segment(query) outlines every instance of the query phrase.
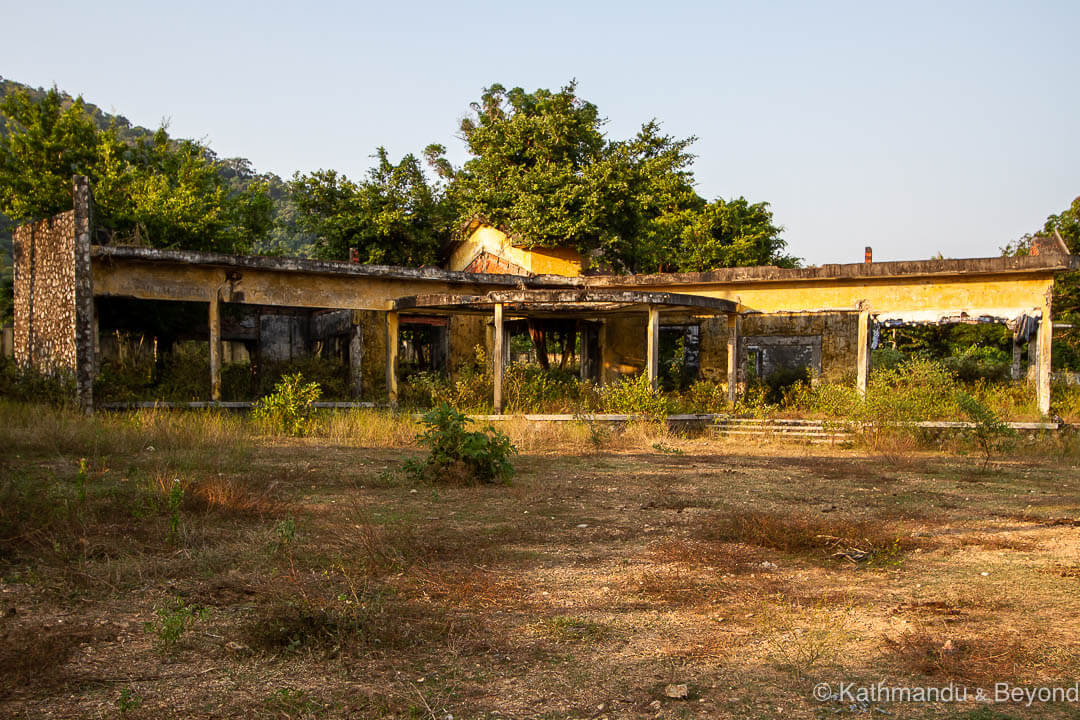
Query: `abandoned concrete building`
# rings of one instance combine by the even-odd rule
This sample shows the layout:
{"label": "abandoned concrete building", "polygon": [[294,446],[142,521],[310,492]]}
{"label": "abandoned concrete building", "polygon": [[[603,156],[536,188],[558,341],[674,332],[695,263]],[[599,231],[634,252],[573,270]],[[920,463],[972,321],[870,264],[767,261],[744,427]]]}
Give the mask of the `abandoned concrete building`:
{"label": "abandoned concrete building", "polygon": [[689,274],[585,275],[582,258],[573,251],[519,248],[493,227],[477,226],[451,249],[447,269],[372,266],[305,259],[231,255],[93,244],[93,199],[86,179],[74,178],[72,211],[15,229],[14,355],[18,363],[47,372],[66,371],[74,376],[80,404],[93,408],[93,385],[102,354],[109,352],[110,309],[117,303],[195,303],[209,347],[210,400],[220,400],[222,363],[289,359],[313,350],[334,354],[348,365],[354,397],[396,404],[403,360],[409,367],[452,372],[483,348],[493,364],[495,411],[502,412],[502,376],[512,332],[546,324],[573,338],[581,375],[601,383],[644,371],[656,382],[662,337],[680,337],[695,376],[724,383],[732,403],[750,374],[762,377],[779,368],[807,368],[812,378],[850,377],[865,391],[873,345],[880,328],[915,323],[990,322],[1005,324],[1014,332],[1014,358],[1027,345],[1040,410],[1050,411],[1051,295],[1055,274],[1078,266],[1061,243],[1042,242],[1031,256],[835,264],[799,269],[744,267]]}

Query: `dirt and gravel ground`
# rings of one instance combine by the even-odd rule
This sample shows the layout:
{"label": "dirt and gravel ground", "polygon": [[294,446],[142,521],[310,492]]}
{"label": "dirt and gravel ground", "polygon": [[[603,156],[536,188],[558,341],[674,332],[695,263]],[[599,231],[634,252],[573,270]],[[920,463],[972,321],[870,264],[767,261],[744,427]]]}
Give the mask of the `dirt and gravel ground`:
{"label": "dirt and gravel ground", "polygon": [[843,695],[871,685],[995,690],[995,682],[1026,688],[1070,688],[1080,677],[1080,472],[1057,449],[998,461],[984,471],[974,458],[928,452],[881,455],[856,448],[815,448],[684,438],[641,431],[607,438],[595,445],[553,435],[541,444],[524,438],[512,485],[474,487],[412,482],[398,470],[416,447],[359,447],[322,438],[263,438],[232,422],[118,416],[88,420],[57,412],[4,406],[0,474],[0,716],[20,718],[341,718],[701,718],[940,717],[977,719],[1078,716],[1077,703],[896,702]]}

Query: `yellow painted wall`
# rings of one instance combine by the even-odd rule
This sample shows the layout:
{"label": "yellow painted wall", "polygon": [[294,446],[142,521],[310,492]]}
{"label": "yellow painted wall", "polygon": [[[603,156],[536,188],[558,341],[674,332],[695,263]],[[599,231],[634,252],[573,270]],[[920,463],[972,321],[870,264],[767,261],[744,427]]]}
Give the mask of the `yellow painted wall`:
{"label": "yellow painted wall", "polygon": [[528,249],[513,246],[504,233],[493,227],[483,226],[478,228],[465,240],[457,244],[451,253],[448,269],[462,272],[481,252],[487,252],[502,258],[534,275],[549,275],[577,276],[581,275],[582,257],[576,250],[564,248],[536,248]]}
{"label": "yellow painted wall", "polygon": [[860,302],[867,302],[874,313],[947,313],[964,311],[977,314],[1000,314],[1005,317],[1040,311],[1053,284],[1053,277],[1046,272],[1039,274],[981,275],[969,278],[957,277],[914,278],[896,277],[878,279],[771,282],[753,282],[634,286],[634,289],[701,295],[738,301],[741,310],[761,312],[810,312],[826,310],[854,310]]}

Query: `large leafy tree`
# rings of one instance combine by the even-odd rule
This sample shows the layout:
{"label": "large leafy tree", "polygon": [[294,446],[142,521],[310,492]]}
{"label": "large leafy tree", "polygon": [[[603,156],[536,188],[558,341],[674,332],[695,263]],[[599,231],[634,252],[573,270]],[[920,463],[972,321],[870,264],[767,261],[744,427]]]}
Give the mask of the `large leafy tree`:
{"label": "large leafy tree", "polygon": [[682,235],[678,265],[681,270],[700,271],[722,267],[774,264],[783,267],[797,267],[798,260],[784,253],[787,244],[781,237],[782,228],[775,224],[767,202],[750,204],[743,196],[729,201],[721,199],[705,204],[692,222],[687,224]]}
{"label": "large leafy tree", "polygon": [[379,146],[374,156],[376,164],[362,181],[354,182],[333,170],[321,170],[295,176],[291,185],[299,226],[313,236],[313,254],[321,258],[343,260],[349,257],[349,249],[355,247],[363,263],[415,266],[435,263],[449,231],[449,216],[440,186],[428,182],[420,162],[413,154],[407,154],[395,165],[384,148]]}
{"label": "large leafy tree", "polygon": [[782,253],[786,245],[765,204],[751,205],[744,200],[707,202],[695,192],[690,147],[695,138],[678,139],[663,133],[656,121],[647,122],[630,140],[608,140],[603,131],[606,122],[593,104],[578,97],[574,82],[555,92],[541,88],[532,93],[495,84],[486,89],[459,127],[471,157],[459,170],[447,164],[440,146],[430,146],[426,154],[438,172],[450,181],[448,193],[461,223],[476,219],[501,227],[517,243],[532,247],[573,247],[617,271],[704,270],[723,265],[779,262],[789,265],[796,261]]}
{"label": "large leafy tree", "polygon": [[[1080,272],[1072,271],[1059,274],[1055,280],[1052,303],[1054,317],[1073,326],[1055,330],[1053,353],[1054,368],[1066,368],[1072,370],[1080,370],[1080,332],[1077,328],[1080,324]],[[1062,213],[1050,215],[1038,232],[1024,236],[1002,249],[1005,255],[1026,255],[1030,253],[1035,236],[1059,234],[1072,254],[1080,253],[1080,197],[1076,197]]]}
{"label": "large leafy tree", "polygon": [[101,129],[80,98],[71,100],[53,88],[37,100],[22,90],[9,93],[0,104],[5,123],[5,132],[0,138],[0,212],[19,223],[55,214],[71,207],[71,179],[74,174],[88,175],[95,191],[97,225],[117,242],[132,242],[157,247],[244,253],[269,232],[272,213],[266,187],[256,182],[240,190],[229,187],[212,152],[196,142],[171,140],[164,127],[152,134],[136,137],[121,134],[116,124]]}

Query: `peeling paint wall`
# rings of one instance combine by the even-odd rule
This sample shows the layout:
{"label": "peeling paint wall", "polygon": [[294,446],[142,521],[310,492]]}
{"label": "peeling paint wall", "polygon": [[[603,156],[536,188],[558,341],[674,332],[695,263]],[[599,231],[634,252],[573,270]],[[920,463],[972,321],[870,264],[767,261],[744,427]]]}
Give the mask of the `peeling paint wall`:
{"label": "peeling paint wall", "polygon": [[386,312],[359,310],[354,312],[354,322],[362,328],[363,360],[360,371],[362,388],[361,399],[379,402],[385,402],[387,396],[386,379]]}
{"label": "peeling paint wall", "polygon": [[627,316],[617,316],[609,318],[605,321],[602,331],[603,358],[602,367],[602,382],[613,382],[623,376],[638,374],[644,370],[646,359],[646,332],[648,321],[646,313],[641,313],[641,317]]}
{"label": "peeling paint wall", "polygon": [[449,333],[449,352],[447,362],[448,370],[453,372],[463,365],[471,364],[476,359],[476,347],[483,347],[489,358],[491,354],[490,340],[487,333],[489,320],[486,316],[470,315],[462,315],[450,318]]}

